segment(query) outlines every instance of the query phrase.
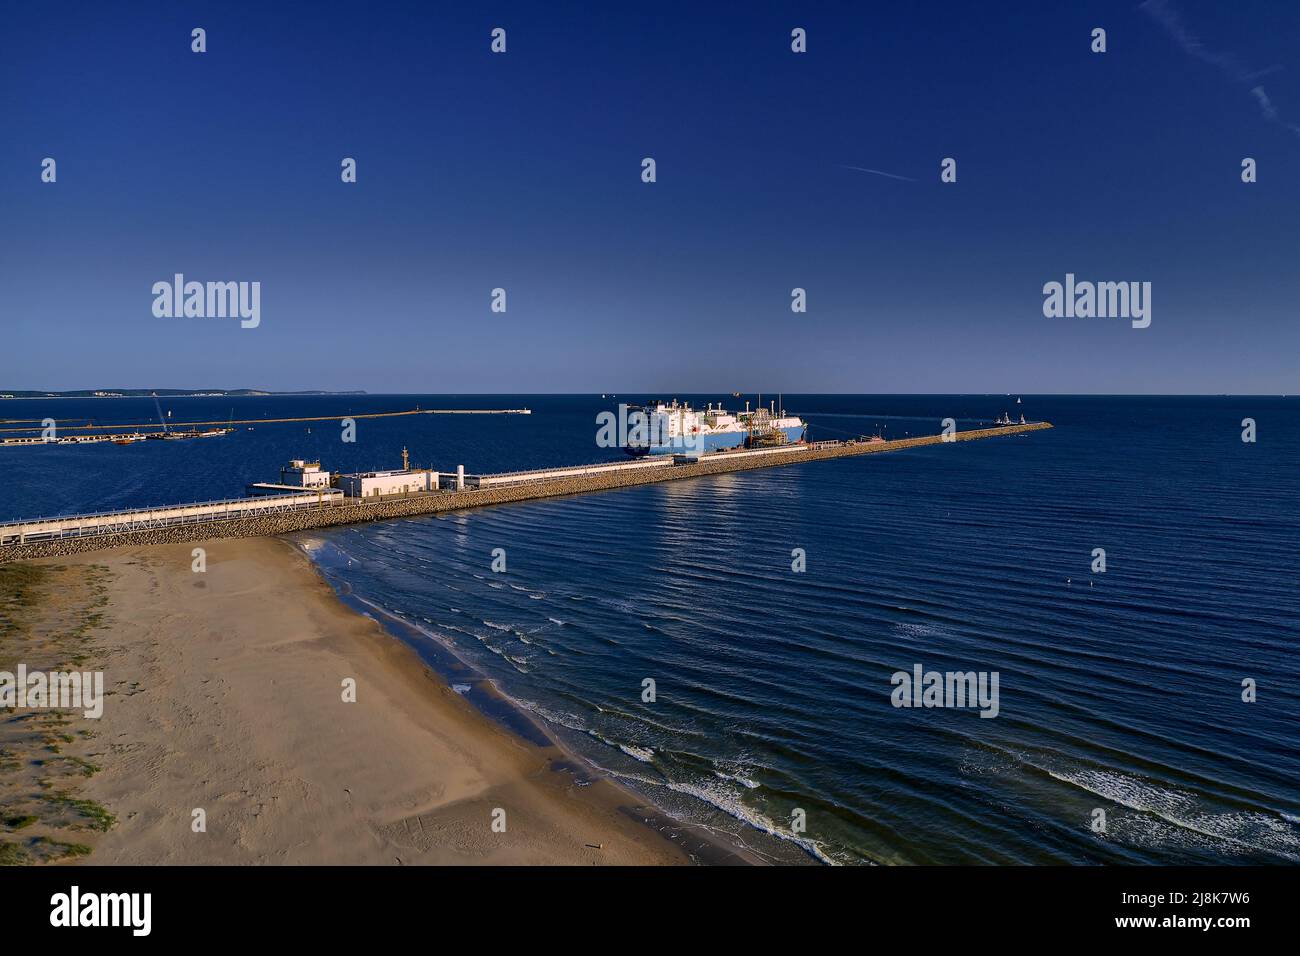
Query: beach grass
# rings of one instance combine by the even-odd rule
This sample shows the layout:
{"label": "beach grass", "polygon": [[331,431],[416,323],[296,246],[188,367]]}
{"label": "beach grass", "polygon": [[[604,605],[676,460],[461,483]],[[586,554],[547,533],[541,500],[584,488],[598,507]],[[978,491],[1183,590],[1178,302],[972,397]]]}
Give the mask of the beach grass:
{"label": "beach grass", "polygon": [[[104,833],[114,826],[117,818],[108,808],[78,792],[82,781],[102,771],[94,753],[86,753],[96,733],[76,726],[83,718],[76,712],[38,709],[0,715],[0,836],[0,865],[34,865],[87,856],[93,847],[69,837],[74,831]],[[66,670],[99,660],[102,654],[92,635],[105,624],[103,609],[108,603],[109,570],[101,565],[70,567],[63,564],[0,564],[0,669],[13,671],[22,662],[31,670]]]}

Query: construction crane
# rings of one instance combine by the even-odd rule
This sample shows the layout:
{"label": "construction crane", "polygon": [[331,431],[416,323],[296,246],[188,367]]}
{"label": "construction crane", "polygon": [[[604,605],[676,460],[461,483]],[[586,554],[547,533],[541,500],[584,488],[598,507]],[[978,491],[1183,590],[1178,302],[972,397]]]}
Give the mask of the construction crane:
{"label": "construction crane", "polygon": [[152,393],[163,430],[164,434],[168,434],[168,426],[164,416],[156,392]]}

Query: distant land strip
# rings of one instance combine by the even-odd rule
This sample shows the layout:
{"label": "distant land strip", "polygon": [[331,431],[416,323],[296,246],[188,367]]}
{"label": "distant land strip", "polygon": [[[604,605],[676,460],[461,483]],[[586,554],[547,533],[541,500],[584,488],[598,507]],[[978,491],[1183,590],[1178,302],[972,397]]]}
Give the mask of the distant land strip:
{"label": "distant land strip", "polygon": [[[340,421],[344,419],[370,419],[418,415],[449,414],[530,414],[530,409],[415,409],[410,410],[370,413],[348,413],[339,415],[238,420],[166,422],[166,428],[179,428],[205,426],[248,425],[322,421]],[[159,423],[66,425],[59,425],[61,430],[104,430],[152,428],[157,427]],[[33,427],[9,428],[0,427],[0,431],[11,432],[24,432],[43,431],[42,425]],[[78,418],[62,421],[82,421]],[[5,420],[0,420],[0,425],[6,424]]]}
{"label": "distant land strip", "polygon": [[695,463],[637,471],[612,472],[479,489],[425,493],[410,497],[381,499],[372,503],[363,499],[346,499],[346,503],[305,511],[285,512],[121,532],[116,534],[66,538],[0,546],[0,563],[126,546],[204,541],[228,538],[272,536],[326,527],[424,515],[513,502],[587,493],[651,483],[822,460],[1013,435],[1053,428],[1048,422],[955,432],[947,442],[941,434],[880,442],[851,442],[820,444],[795,451],[727,460],[724,454]]}
{"label": "distant land strip", "polygon": [[345,396],[368,395],[364,390],[327,391],[323,390],[277,391],[254,389],[185,389],[87,389],[56,391],[12,390],[0,389],[0,399],[26,400],[31,399],[99,399],[152,397],[156,395],[161,398],[214,397],[266,397]]}

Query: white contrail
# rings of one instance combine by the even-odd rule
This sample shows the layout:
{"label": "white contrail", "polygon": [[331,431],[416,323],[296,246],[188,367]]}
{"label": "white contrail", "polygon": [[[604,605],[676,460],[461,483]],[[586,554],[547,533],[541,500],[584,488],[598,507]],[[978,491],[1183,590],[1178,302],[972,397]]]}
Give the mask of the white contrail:
{"label": "white contrail", "polygon": [[[1185,24],[1178,9],[1168,0],[1144,0],[1139,8],[1161,26],[1165,31],[1185,53],[1218,68],[1225,76],[1242,85],[1250,83],[1257,78],[1268,75],[1281,69],[1277,64],[1261,70],[1252,70],[1231,51],[1211,51]],[[1256,85],[1249,89],[1266,121],[1285,127],[1300,136],[1300,126],[1282,117],[1261,85]]]}
{"label": "white contrail", "polygon": [[869,173],[894,179],[912,182],[917,181],[913,178],[873,169],[855,166],[841,164],[841,168]]}

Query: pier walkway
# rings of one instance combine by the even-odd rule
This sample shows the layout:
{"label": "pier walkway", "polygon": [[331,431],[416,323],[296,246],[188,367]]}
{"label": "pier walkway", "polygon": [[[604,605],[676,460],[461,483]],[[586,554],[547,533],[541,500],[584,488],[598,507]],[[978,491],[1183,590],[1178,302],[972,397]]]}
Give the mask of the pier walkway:
{"label": "pier walkway", "polygon": [[428,514],[496,504],[597,491],[737,471],[983,439],[1005,437],[1051,428],[1047,422],[956,432],[948,442],[938,435],[887,441],[819,442],[815,444],[718,453],[687,461],[672,457],[478,476],[462,490],[419,492],[375,498],[348,498],[336,489],[321,489],[280,495],[26,521],[0,525],[0,563],[126,545],[183,542],[280,534],[323,527]]}
{"label": "pier walkway", "polygon": [[0,546],[73,538],[91,537],[268,515],[339,507],[344,501],[343,493],[336,489],[320,489],[270,497],[253,497],[169,506],[46,518],[0,525]]}

